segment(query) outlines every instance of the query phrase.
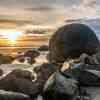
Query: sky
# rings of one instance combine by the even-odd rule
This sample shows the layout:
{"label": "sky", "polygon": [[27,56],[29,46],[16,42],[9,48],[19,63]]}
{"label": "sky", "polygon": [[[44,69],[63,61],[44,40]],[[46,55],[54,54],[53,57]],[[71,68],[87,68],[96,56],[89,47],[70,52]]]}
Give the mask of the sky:
{"label": "sky", "polygon": [[0,20],[14,20],[23,21],[27,21],[31,22],[36,25],[53,25],[62,24],[65,20],[70,19],[87,18],[91,19],[92,18],[98,18],[100,16],[99,11],[100,0],[0,0]]}
{"label": "sky", "polygon": [[[27,32],[27,30],[35,29],[35,28],[39,30],[39,28],[43,28],[47,29],[50,28],[50,27],[55,29],[56,28],[59,26],[60,26],[66,22],[66,20],[81,19],[95,19],[100,17],[100,0],[0,0],[0,33],[4,34],[5,33],[8,38],[13,40],[13,35],[15,34],[19,33],[21,28],[21,31],[23,31]],[[42,42],[48,43],[43,40],[48,40],[48,38],[47,37],[43,37],[46,38],[41,40],[41,38],[39,37],[37,38],[33,36],[34,37],[30,36],[28,37],[26,42],[26,40],[20,41],[18,42],[22,42],[18,44],[20,44],[22,47],[24,43],[25,46],[29,46],[35,44],[36,46],[38,42],[39,46]],[[18,29],[17,32],[17,33],[15,31],[14,34],[12,29]],[[0,46],[2,42],[3,44],[1,45],[7,44],[0,40]],[[0,35],[0,39],[3,39],[1,37]],[[27,38],[28,36],[29,34],[27,34]],[[8,31],[9,29],[10,31],[10,32]],[[34,44],[33,42],[34,40]]]}

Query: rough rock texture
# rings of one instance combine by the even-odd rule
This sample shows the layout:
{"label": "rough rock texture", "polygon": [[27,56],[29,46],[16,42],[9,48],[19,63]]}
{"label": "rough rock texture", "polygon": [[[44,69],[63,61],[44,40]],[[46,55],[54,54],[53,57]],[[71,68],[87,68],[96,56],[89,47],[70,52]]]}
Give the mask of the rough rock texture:
{"label": "rough rock texture", "polygon": [[58,63],[62,63],[66,60],[64,59],[71,58],[75,58],[80,56],[80,54],[85,53],[89,54],[90,55],[91,55],[97,52],[99,47],[100,47],[100,45],[99,41],[96,36],[94,32],[87,26],[82,24],[74,24],[76,23],[72,24],[66,25],[58,29],[55,33],[51,38],[49,44],[49,52],[50,50],[49,57],[49,61],[51,62]]}

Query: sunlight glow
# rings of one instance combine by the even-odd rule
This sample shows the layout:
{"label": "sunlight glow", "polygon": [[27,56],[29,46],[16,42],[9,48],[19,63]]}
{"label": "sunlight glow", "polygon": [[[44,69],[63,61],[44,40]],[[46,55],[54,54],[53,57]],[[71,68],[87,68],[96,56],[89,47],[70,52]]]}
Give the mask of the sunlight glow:
{"label": "sunlight glow", "polygon": [[1,35],[9,40],[11,44],[16,44],[16,41],[19,37],[20,36],[24,33],[23,32],[15,30],[0,30],[0,35]]}

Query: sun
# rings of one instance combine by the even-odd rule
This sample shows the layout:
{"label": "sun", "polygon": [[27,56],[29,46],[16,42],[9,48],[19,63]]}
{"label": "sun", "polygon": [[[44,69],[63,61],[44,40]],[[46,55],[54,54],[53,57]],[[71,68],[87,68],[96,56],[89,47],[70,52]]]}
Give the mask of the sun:
{"label": "sun", "polygon": [[10,41],[11,44],[16,44],[16,40],[23,34],[23,32],[16,30],[0,30],[0,35],[4,36],[6,38]]}

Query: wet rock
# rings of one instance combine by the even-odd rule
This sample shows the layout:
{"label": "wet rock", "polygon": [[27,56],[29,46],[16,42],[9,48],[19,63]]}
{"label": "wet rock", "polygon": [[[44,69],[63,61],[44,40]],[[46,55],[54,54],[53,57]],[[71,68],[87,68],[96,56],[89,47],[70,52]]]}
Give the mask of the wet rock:
{"label": "wet rock", "polygon": [[0,90],[0,100],[30,100],[30,97],[27,95],[21,93],[13,92],[8,91]]}
{"label": "wet rock", "polygon": [[76,23],[72,24],[66,25],[58,29],[51,38],[49,44],[49,48],[50,54],[49,52],[49,57],[48,57],[50,62],[57,63],[62,63],[66,60],[64,59],[71,58],[75,58],[79,57],[82,53],[87,53],[89,55],[95,54],[98,50],[98,49],[100,46],[99,40],[98,39],[95,34],[93,30],[87,26],[83,24],[74,24]]}
{"label": "wet rock", "polygon": [[53,64],[47,63],[45,63],[41,65],[34,68],[34,71],[37,75],[37,80],[47,80],[50,76],[51,75],[57,70],[57,66],[56,66]]}
{"label": "wet rock", "polygon": [[13,71],[9,74],[1,79],[0,82],[0,89],[7,90],[5,91],[10,91],[22,93],[29,95],[31,97],[33,97],[39,93],[38,84],[32,81],[32,77],[31,77],[29,72],[25,71],[21,72],[23,71],[20,72],[19,70],[14,70],[16,71]]}
{"label": "wet rock", "polygon": [[36,95],[40,92],[39,89],[38,84],[29,80],[22,78],[24,79],[20,78],[16,78],[18,79],[14,80],[15,86],[16,84],[17,90],[15,91],[22,93],[29,95],[29,96],[34,98],[36,96],[38,96]]}
{"label": "wet rock", "polygon": [[17,57],[17,58],[19,62],[24,63],[25,59],[23,56],[19,56],[21,57]]}
{"label": "wet rock", "polygon": [[40,53],[36,50],[29,50],[25,52],[24,55],[24,56],[32,58],[34,58],[40,55]]}
{"label": "wet rock", "polygon": [[36,60],[35,59],[32,59],[28,60],[28,63],[31,64],[31,65],[36,63]]}
{"label": "wet rock", "polygon": [[0,64],[8,64],[13,63],[11,62],[15,59],[11,56],[2,55],[1,53],[0,58]]}
{"label": "wet rock", "polygon": [[0,69],[0,75],[1,77],[4,73],[2,69]]}
{"label": "wet rock", "polygon": [[[31,72],[24,70],[23,70],[18,69],[14,70],[10,73],[8,74],[0,80],[0,89],[2,89],[10,91],[17,91],[16,81],[15,83],[15,81],[20,78],[23,80],[24,79],[26,79],[28,81],[32,81],[32,79],[33,77]],[[20,82],[19,83],[20,85]]]}
{"label": "wet rock", "polygon": [[9,78],[13,76],[13,77],[20,78],[24,78],[29,80],[33,80],[33,77],[32,72],[31,72],[27,70],[15,69],[13,71],[6,76],[6,78]]}
{"label": "wet rock", "polygon": [[31,65],[35,63],[36,62],[34,58],[28,57],[23,56],[25,55],[19,55],[21,56],[17,56],[13,62],[14,63],[16,63],[17,60],[17,63],[24,64],[31,64]]}
{"label": "wet rock", "polygon": [[33,100],[44,100],[42,96],[40,95],[39,95]]}
{"label": "wet rock", "polygon": [[92,56],[92,57],[96,64],[100,64],[100,52],[97,53]]}
{"label": "wet rock", "polygon": [[90,64],[88,65],[98,64],[98,63],[94,57],[93,59],[93,57],[88,55],[84,53],[80,56],[80,62],[84,64]]}
{"label": "wet rock", "polygon": [[70,100],[77,100],[75,98],[77,97],[78,93],[78,84],[77,86],[78,82],[77,81],[71,78],[63,76],[61,73],[57,72],[55,73],[49,78],[44,87],[44,93],[43,97],[47,99],[45,100],[67,100],[65,99]]}
{"label": "wet rock", "polygon": [[41,51],[48,51],[49,49],[49,47],[47,45],[43,45],[39,47],[38,50]]}

